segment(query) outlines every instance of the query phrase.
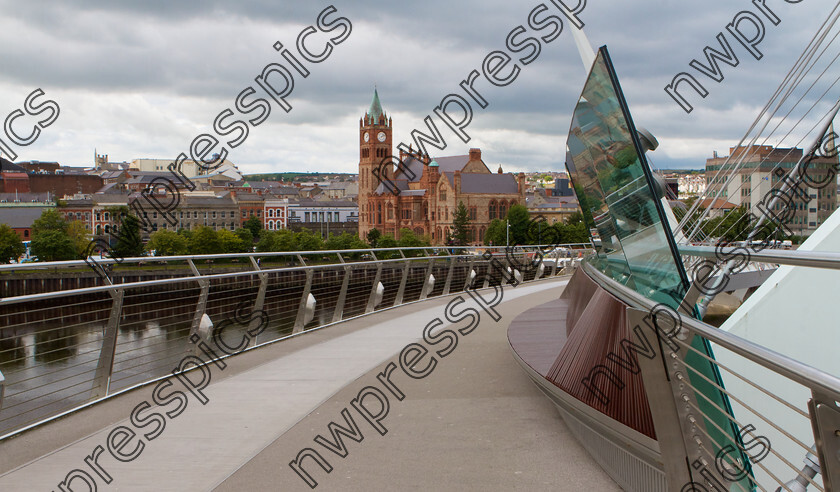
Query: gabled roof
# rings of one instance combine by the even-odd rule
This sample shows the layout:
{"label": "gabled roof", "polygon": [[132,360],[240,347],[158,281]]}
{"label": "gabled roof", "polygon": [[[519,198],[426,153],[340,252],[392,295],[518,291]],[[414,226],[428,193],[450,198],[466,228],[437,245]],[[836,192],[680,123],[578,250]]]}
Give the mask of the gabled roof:
{"label": "gabled roof", "polygon": [[[437,163],[439,173],[451,173],[457,171],[461,171],[469,161],[470,155],[456,155],[458,156],[438,157],[434,159]],[[410,179],[411,182],[419,182],[425,167],[423,163],[412,156],[404,159],[404,164],[413,176],[400,170],[395,177],[398,179]]]}
{"label": "gabled roof", "polygon": [[461,193],[518,194],[518,185],[513,175],[509,174],[464,173],[461,173]]}
{"label": "gabled roof", "polygon": [[0,158],[0,172],[21,172],[25,173],[26,172],[25,168],[11,162],[1,157]]}
{"label": "gabled roof", "polygon": [[44,210],[50,209],[54,207],[35,206],[30,207],[0,207],[0,224],[4,223],[13,228],[30,228],[35,220],[39,218]]}

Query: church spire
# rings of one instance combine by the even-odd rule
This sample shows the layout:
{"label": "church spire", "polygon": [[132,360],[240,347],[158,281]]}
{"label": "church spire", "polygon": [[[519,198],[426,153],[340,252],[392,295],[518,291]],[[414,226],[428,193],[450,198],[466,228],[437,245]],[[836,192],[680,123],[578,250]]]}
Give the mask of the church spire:
{"label": "church spire", "polygon": [[379,99],[378,92],[375,87],[373,99],[367,114],[372,124],[376,124],[379,122],[379,118],[385,114]]}

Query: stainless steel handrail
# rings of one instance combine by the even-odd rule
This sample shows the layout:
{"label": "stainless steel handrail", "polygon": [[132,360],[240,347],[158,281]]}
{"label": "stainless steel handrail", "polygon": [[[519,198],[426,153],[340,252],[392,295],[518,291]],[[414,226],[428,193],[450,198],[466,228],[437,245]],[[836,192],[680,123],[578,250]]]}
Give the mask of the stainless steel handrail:
{"label": "stainless steel handrail", "polygon": [[[119,264],[124,266],[134,263],[164,263],[172,261],[203,261],[221,259],[256,258],[305,255],[362,254],[374,252],[391,252],[425,250],[432,250],[446,253],[435,256],[454,256],[447,252],[453,250],[471,251],[486,250],[503,251],[510,247],[504,246],[422,246],[418,247],[364,248],[357,249],[267,252],[215,254],[201,255],[157,256],[146,256],[117,259],[106,256],[102,257],[92,256],[97,264]],[[65,261],[0,264],[0,274],[8,270],[41,270],[70,267],[88,267],[88,263],[82,259]],[[517,247],[532,249],[562,247],[580,249],[591,249],[591,243],[570,243],[559,245],[522,245]]]}
{"label": "stainless steel handrail", "polygon": [[[840,394],[840,379],[832,375],[750,341],[719,329],[689,316],[682,315],[680,321],[683,325],[712,342],[737,354],[789,378],[803,385],[828,392]],[[607,291],[636,308],[650,310],[658,304],[631,289],[616,282],[586,261],[582,261],[583,268],[587,274]]]}
{"label": "stainless steel handrail", "polygon": [[[561,245],[546,254],[536,254],[536,247],[449,248],[440,255],[434,254],[444,248],[427,247],[356,250],[282,252],[283,256],[298,263],[261,268],[255,258],[279,255],[271,253],[154,258],[166,261],[186,261],[186,265],[171,278],[127,282],[0,298],[0,316],[8,321],[0,330],[0,339],[7,344],[0,349],[6,368],[4,400],[0,402],[0,439],[77,408],[171,375],[172,365],[186,353],[196,353],[198,340],[209,340],[201,322],[209,313],[214,323],[226,323],[244,302],[251,313],[261,312],[272,319],[249,340],[244,351],[368,313],[434,297],[460,293],[472,285],[487,287],[492,274],[495,282],[517,282],[537,280],[564,273],[560,259],[572,256]],[[245,269],[215,273],[200,272],[194,261],[233,258],[249,259],[239,265]],[[255,330],[256,317],[227,330],[228,335],[236,337]],[[305,264],[304,255],[325,256],[330,253],[336,254],[328,264]],[[373,259],[347,262],[342,255],[369,253]],[[531,261],[535,259],[555,262],[551,269]],[[313,322],[318,302],[320,316]],[[392,265],[386,276],[382,266]],[[87,266],[84,261],[69,263]],[[503,275],[492,273],[501,268]]]}
{"label": "stainless steel handrail", "polygon": [[755,253],[747,246],[731,246],[719,248],[707,246],[677,245],[681,255],[685,255],[716,259],[721,261],[725,261],[721,256],[731,259],[737,255],[741,255],[751,262],[774,263],[784,265],[810,267],[828,269],[840,269],[840,253],[835,252],[765,249]]}
{"label": "stainless steel handrail", "polygon": [[[838,490],[840,486],[840,464],[837,457],[840,449],[840,378],[761,345],[724,331],[662,305],[617,282],[584,259],[583,271],[601,287],[627,305],[627,329],[639,349],[644,348],[643,332],[649,329],[659,340],[660,361],[637,358],[655,425],[670,490],[678,490],[685,481],[700,480],[710,490],[737,488],[744,490],[767,490],[767,482],[789,489],[783,482],[792,477],[799,483],[813,485],[815,490]],[[812,267],[836,269],[840,254],[806,255],[791,260],[789,252],[773,251],[755,260]],[[738,458],[739,467],[751,466],[753,471],[734,474],[721,465],[720,456],[735,452],[736,446],[745,454]],[[655,324],[658,310],[665,310],[677,325],[668,334]],[[766,453],[755,456],[746,452],[742,441],[754,443],[756,438],[766,441]],[[679,249],[684,254],[715,258],[714,248],[691,247]],[[713,345],[714,356],[693,344],[700,337]],[[762,402],[766,397],[768,405],[774,401],[783,404],[782,410],[772,410]],[[748,374],[767,374],[769,370],[775,377],[753,378]],[[705,363],[711,364],[712,376],[703,375]],[[811,452],[810,443],[815,443],[812,458],[805,458]],[[798,467],[804,457],[806,468]],[[727,363],[717,363],[722,355]],[[689,462],[694,471],[685,468]],[[635,357],[625,346],[628,355]]]}

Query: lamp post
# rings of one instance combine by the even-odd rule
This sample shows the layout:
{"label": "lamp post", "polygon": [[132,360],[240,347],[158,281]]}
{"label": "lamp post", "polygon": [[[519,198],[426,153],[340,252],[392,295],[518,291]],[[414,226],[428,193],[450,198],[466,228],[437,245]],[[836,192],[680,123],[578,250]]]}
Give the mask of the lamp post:
{"label": "lamp post", "polygon": [[506,219],[506,248],[509,247],[509,219]]}

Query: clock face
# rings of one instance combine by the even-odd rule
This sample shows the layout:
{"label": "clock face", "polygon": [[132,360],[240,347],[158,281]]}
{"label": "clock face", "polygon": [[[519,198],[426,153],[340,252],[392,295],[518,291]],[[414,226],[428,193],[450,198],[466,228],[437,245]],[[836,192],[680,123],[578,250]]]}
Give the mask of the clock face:
{"label": "clock face", "polygon": [[363,138],[365,142],[368,142],[370,140],[370,136],[369,132],[365,132]]}
{"label": "clock face", "polygon": [[378,141],[380,142],[384,142],[386,139],[386,134],[383,132],[379,132],[377,136]]}

